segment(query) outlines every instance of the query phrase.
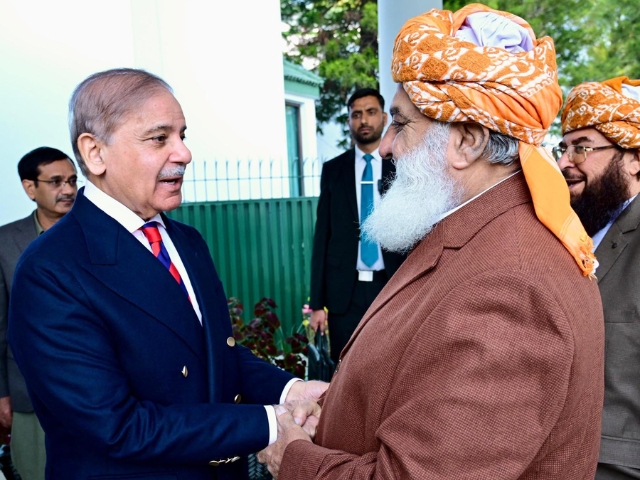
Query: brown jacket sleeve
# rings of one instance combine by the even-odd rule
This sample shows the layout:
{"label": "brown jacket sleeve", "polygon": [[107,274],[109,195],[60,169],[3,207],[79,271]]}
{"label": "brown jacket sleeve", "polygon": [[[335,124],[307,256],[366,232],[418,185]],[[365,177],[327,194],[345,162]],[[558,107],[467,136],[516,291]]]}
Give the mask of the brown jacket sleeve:
{"label": "brown jacket sleeve", "polygon": [[536,456],[544,454],[545,443],[565,406],[566,395],[572,372],[574,339],[567,317],[552,294],[522,272],[494,271],[470,279],[448,294],[420,325],[434,322],[441,327],[439,339],[428,335],[420,328],[405,351],[376,436],[379,449],[361,456],[328,449],[300,440],[287,446],[280,471],[279,480],[330,479],[438,479],[471,478],[501,480],[520,478]]}

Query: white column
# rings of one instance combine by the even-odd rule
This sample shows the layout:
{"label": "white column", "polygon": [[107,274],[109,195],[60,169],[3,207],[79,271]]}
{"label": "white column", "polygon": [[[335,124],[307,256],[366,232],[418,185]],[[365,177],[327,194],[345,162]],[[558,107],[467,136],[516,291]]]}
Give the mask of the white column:
{"label": "white column", "polygon": [[391,74],[391,65],[393,46],[397,35],[406,21],[416,16],[429,11],[433,8],[442,9],[442,0],[378,0],[379,37],[380,90],[386,102],[385,108],[387,112],[396,90],[397,86],[393,81]]}

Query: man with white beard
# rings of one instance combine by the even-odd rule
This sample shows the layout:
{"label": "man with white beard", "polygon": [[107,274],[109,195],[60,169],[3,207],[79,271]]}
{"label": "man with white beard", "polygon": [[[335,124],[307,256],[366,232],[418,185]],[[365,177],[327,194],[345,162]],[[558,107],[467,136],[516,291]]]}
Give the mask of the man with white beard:
{"label": "man with white beard", "polygon": [[443,214],[461,203],[462,190],[447,173],[446,147],[451,129],[447,123],[435,122],[423,140],[396,160],[396,178],[378,207],[374,211],[363,228],[366,235],[376,239],[390,251],[407,252],[430,232],[437,221],[443,218]]}
{"label": "man with white beard", "polygon": [[603,390],[603,315],[596,282],[591,280],[595,265],[591,241],[570,206],[566,183],[554,161],[539,145],[562,104],[552,39],[536,39],[529,25],[521,18],[480,5],[470,5],[456,13],[435,10],[408,21],[396,39],[392,72],[399,86],[390,110],[393,121],[380,146],[381,155],[397,161],[397,178],[367,221],[363,230],[386,249],[412,252],[369,309],[344,350],[323,402],[315,443],[291,420],[284,420],[279,440],[259,455],[281,479],[396,479],[592,480],[597,463]]}

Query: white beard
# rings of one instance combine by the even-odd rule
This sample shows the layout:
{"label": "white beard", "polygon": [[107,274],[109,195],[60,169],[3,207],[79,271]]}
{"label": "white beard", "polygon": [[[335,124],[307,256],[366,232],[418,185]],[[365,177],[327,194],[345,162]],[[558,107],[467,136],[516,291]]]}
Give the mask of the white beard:
{"label": "white beard", "polygon": [[448,165],[445,159],[450,130],[450,124],[438,121],[429,131],[422,145],[416,147],[396,160],[396,175],[389,189],[362,226],[363,233],[389,251],[406,253],[429,234],[444,213],[460,204],[462,196],[462,191],[448,173]]}

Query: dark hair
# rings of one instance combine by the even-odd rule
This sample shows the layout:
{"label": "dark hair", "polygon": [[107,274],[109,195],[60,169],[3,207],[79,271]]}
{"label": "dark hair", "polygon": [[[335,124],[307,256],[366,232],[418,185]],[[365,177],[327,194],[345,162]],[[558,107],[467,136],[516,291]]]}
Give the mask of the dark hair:
{"label": "dark hair", "polygon": [[384,99],[378,90],[370,88],[364,88],[355,91],[349,99],[347,103],[348,109],[352,109],[351,108],[356,100],[369,96],[372,96],[378,99],[381,109],[384,113],[385,100]]}
{"label": "dark hair", "polygon": [[22,157],[18,164],[18,172],[21,180],[32,180],[37,182],[37,178],[40,172],[39,167],[52,163],[59,160],[69,160],[75,169],[75,165],[71,158],[63,152],[57,149],[49,147],[40,147],[31,151]]}

